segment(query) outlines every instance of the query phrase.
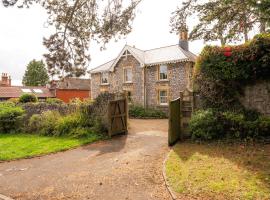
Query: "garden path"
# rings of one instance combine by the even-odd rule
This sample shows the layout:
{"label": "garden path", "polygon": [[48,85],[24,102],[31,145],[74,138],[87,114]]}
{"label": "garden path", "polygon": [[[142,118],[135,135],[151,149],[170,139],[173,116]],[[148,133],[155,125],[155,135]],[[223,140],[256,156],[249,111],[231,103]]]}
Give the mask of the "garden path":
{"label": "garden path", "polygon": [[129,120],[129,135],[116,137],[111,140],[99,142],[75,149],[50,155],[29,159],[0,163],[0,194],[9,196],[15,199],[30,200],[56,200],[60,199],[81,200],[87,199],[104,200],[169,200],[170,196],[166,189],[162,175],[162,163],[168,151],[167,142],[167,120],[133,120]]}

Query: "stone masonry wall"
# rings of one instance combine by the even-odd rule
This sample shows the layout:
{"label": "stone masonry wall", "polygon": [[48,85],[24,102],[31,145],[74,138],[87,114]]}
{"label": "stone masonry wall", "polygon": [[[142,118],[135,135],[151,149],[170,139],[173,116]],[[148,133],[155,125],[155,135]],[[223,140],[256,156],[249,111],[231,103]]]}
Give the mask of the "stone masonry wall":
{"label": "stone masonry wall", "polygon": [[266,116],[270,116],[270,82],[268,81],[261,81],[251,86],[247,86],[244,91],[244,96],[240,98],[241,103],[247,108],[250,109],[254,109]]}
{"label": "stone masonry wall", "polygon": [[168,106],[162,106],[158,105],[158,91],[161,90],[167,90],[168,92],[168,96],[169,100],[173,100],[174,99],[179,98],[180,92],[181,91],[185,90],[188,85],[188,76],[190,64],[188,63],[175,63],[177,64],[172,64],[168,65],[168,81],[162,81],[158,80],[158,67],[160,66],[155,66],[147,67],[146,70],[146,80],[147,102],[147,106],[150,107],[157,107],[167,112]]}
{"label": "stone masonry wall", "polygon": [[[107,91],[113,93],[126,91],[130,91],[132,95],[132,100],[134,104],[144,105],[142,104],[144,104],[143,77],[143,68],[141,68],[140,63],[132,56],[128,56],[127,59],[124,57],[119,60],[114,70],[114,72],[109,73],[109,84],[107,85],[101,85],[100,83],[101,77],[101,73],[92,74],[91,77],[92,79],[91,84],[92,82],[91,89],[91,96],[94,100],[101,92],[103,92]],[[131,67],[133,72],[132,83],[124,83],[124,68],[126,67]]]}

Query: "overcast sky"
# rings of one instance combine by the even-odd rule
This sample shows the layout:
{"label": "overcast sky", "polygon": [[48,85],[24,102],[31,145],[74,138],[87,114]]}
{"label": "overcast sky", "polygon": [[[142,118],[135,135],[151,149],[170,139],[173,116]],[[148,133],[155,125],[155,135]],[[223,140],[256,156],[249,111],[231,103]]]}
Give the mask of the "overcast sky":
{"label": "overcast sky", "polygon": [[[44,26],[47,16],[43,8],[36,6],[29,9],[4,8],[0,2],[0,73],[4,72],[10,74],[13,80],[12,85],[20,85],[27,63],[33,59],[41,59],[46,50],[42,44],[42,38],[49,35],[50,31]],[[133,31],[127,37],[127,38],[117,42],[112,41],[107,45],[107,49],[103,51],[100,51],[100,46],[92,42],[90,46],[91,60],[89,69],[115,58],[126,43],[133,46],[134,45],[138,48],[145,50],[169,45],[178,44],[178,35],[174,34],[170,34],[170,28],[169,23],[171,15],[178,5],[181,5],[181,0],[144,0],[137,9],[137,15],[133,24]],[[194,53],[198,54],[200,52],[204,45],[202,41],[190,42],[190,50]],[[190,28],[196,23],[196,19],[191,19],[188,22]]]}

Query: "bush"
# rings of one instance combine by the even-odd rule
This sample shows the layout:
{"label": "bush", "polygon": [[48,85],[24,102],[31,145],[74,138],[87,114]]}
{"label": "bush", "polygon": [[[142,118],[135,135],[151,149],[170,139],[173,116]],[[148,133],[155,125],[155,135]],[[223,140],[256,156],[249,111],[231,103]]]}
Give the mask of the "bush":
{"label": "bush", "polygon": [[133,105],[129,107],[129,116],[133,118],[150,119],[160,119],[167,118],[166,114],[163,112],[159,110],[152,108],[144,108],[141,106],[135,105]]}
{"label": "bush", "polygon": [[24,110],[20,107],[19,106],[15,106],[14,103],[10,102],[6,102],[4,103],[0,103],[0,132],[3,133],[8,133],[16,131],[21,128],[22,123],[22,119],[24,114]]}
{"label": "bush", "polygon": [[18,104],[19,102],[19,98],[11,98],[7,101],[9,102],[13,102],[14,104]]}
{"label": "bush", "polygon": [[[270,137],[270,118],[258,116],[257,118],[250,118],[251,116],[244,113],[239,113],[227,111],[225,112],[215,111],[211,109],[206,110],[198,111],[192,116],[189,127],[193,139],[212,140],[210,139],[230,138],[231,139],[236,138],[243,139],[248,138],[252,138],[257,139],[255,138]],[[256,117],[255,113],[252,117]]]}
{"label": "bush", "polygon": [[82,121],[80,115],[76,114],[72,114],[63,117],[59,119],[55,128],[55,132],[54,134],[58,136],[68,135],[69,136],[73,135],[76,129],[80,129],[78,128],[82,127]]}
{"label": "bush", "polygon": [[28,128],[27,128],[29,132],[34,133],[40,134],[42,135],[51,136],[55,135],[55,133],[56,127],[61,116],[58,111],[46,111],[41,114],[38,114],[32,115],[31,119],[30,117]]}
{"label": "bush", "polygon": [[64,103],[61,99],[55,98],[47,98],[46,101],[46,103],[51,104],[60,104]]}
{"label": "bush", "polygon": [[[230,47],[206,46],[199,57],[196,63],[194,76],[195,80],[195,87],[202,99],[203,108],[214,108],[222,110],[226,110],[235,111],[235,109],[241,109],[241,103],[238,98],[243,94],[244,87],[248,85],[252,85],[259,80],[270,80],[270,69],[269,65],[270,59],[270,34],[263,34],[255,36],[253,40],[245,44]],[[232,52],[232,56],[225,56],[224,53],[229,47]]]}
{"label": "bush", "polygon": [[224,132],[222,124],[219,123],[219,120],[215,112],[214,111],[209,109],[210,110],[205,110],[197,111],[192,117],[189,123],[189,128],[192,135],[192,138],[195,139],[209,140],[214,139],[221,137]]}
{"label": "bush", "polygon": [[22,103],[26,103],[33,102],[34,103],[38,101],[37,97],[33,94],[25,94],[21,95],[21,97],[19,98],[19,102]]}

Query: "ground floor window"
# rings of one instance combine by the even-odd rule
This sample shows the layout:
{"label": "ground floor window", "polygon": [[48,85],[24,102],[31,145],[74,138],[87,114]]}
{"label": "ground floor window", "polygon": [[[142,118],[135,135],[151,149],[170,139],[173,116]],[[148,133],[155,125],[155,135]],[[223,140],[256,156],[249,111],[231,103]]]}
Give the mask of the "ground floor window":
{"label": "ground floor window", "polygon": [[162,105],[168,105],[168,94],[167,90],[160,90],[159,93],[159,104]]}

